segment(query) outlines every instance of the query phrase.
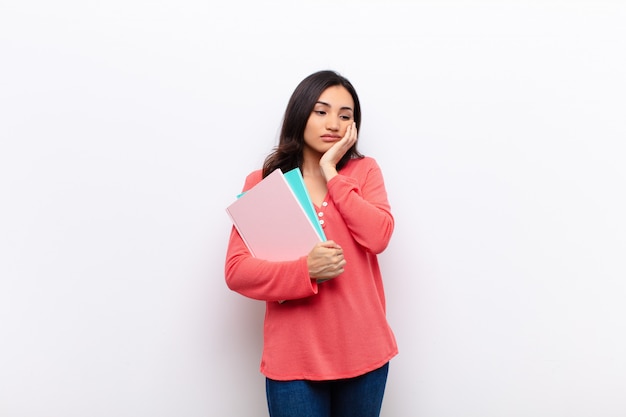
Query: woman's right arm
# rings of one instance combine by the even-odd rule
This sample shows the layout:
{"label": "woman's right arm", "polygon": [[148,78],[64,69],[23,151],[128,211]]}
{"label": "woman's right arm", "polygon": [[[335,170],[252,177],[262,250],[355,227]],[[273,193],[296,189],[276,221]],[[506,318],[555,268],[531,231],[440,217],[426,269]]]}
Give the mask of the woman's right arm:
{"label": "woman's right arm", "polygon": [[225,264],[225,277],[227,285],[230,289],[250,298],[267,301],[273,301],[303,298],[313,295],[317,293],[317,282],[310,278],[306,255],[298,259],[291,261],[274,262],[256,258],[251,255],[234,226],[230,235]]}
{"label": "woman's right arm", "polygon": [[[231,232],[226,256],[225,271],[226,283],[230,289],[250,298],[268,301],[274,301],[303,298],[317,294],[317,282],[335,278],[341,274],[346,263],[343,254],[343,250],[333,241],[321,242],[315,245],[309,253],[295,260],[278,262],[264,260],[253,257],[235,227],[233,226]],[[247,176],[244,187],[245,192],[261,181],[261,172],[257,171]]]}
{"label": "woman's right arm", "polygon": [[[225,268],[225,277],[227,285],[230,289],[250,298],[268,301],[294,299],[307,297],[317,293],[317,284],[309,275],[307,260],[307,255],[293,261],[277,262],[267,261],[253,257],[234,226],[231,231],[226,257]],[[246,177],[243,191],[247,191],[263,179],[261,171],[255,171]]]}

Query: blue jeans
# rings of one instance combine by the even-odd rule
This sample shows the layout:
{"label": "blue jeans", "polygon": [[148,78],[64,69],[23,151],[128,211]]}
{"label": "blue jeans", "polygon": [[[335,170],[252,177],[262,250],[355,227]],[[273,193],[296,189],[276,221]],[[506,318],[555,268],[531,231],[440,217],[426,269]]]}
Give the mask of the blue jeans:
{"label": "blue jeans", "polygon": [[379,417],[388,373],[388,363],[380,368],[355,378],[325,381],[296,380],[292,381],[278,381],[266,378],[266,392],[270,417]]}

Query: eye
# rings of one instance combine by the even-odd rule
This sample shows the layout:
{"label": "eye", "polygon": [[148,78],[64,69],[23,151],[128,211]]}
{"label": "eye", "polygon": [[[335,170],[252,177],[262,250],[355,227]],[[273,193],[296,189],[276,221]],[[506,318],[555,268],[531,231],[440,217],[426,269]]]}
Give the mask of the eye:
{"label": "eye", "polygon": [[314,110],[314,113],[320,115],[326,115],[326,111],[322,110]]}
{"label": "eye", "polygon": [[352,116],[348,115],[341,115],[340,117],[342,120],[347,121],[352,120]]}

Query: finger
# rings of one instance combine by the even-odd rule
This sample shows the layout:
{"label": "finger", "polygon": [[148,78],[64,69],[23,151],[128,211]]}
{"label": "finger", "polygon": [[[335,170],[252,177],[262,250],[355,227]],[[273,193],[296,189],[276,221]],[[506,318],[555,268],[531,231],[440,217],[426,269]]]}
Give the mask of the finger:
{"label": "finger", "polygon": [[353,136],[354,124],[354,122],[347,127],[344,135],[341,141],[342,142],[346,143],[351,141]]}
{"label": "finger", "polygon": [[343,139],[343,143],[346,148],[350,148],[355,143],[357,138],[356,129],[356,127],[354,121],[351,125],[349,125],[347,129]]}
{"label": "finger", "polygon": [[348,125],[346,129],[346,131],[344,135],[345,138],[349,138],[351,136],[353,127],[353,123],[349,125]]}
{"label": "finger", "polygon": [[334,249],[341,249],[341,248],[337,243],[332,240],[328,240],[324,242],[321,242],[319,245],[322,247]]}

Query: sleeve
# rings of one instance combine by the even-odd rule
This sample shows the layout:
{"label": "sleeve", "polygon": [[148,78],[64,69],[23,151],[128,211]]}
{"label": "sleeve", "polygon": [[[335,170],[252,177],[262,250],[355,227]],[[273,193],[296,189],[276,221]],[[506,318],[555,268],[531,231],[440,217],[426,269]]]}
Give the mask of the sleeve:
{"label": "sleeve", "polygon": [[[228,287],[232,290],[250,298],[267,301],[274,301],[295,299],[308,297],[316,294],[318,289],[316,281],[310,278],[308,271],[306,255],[297,260],[281,262],[274,262],[256,258],[251,255],[247,247],[234,226],[231,231],[226,255],[225,268],[225,279]],[[244,190],[250,189],[256,182],[260,181],[260,175],[251,174],[246,180]]]}
{"label": "sleeve", "polygon": [[394,219],[392,215],[382,174],[379,166],[373,159],[369,158],[370,162],[363,171],[356,171],[350,175],[345,175],[341,173],[330,180],[327,185],[329,194],[355,240],[369,252],[375,254],[381,253],[387,246],[391,238],[394,227]]}

